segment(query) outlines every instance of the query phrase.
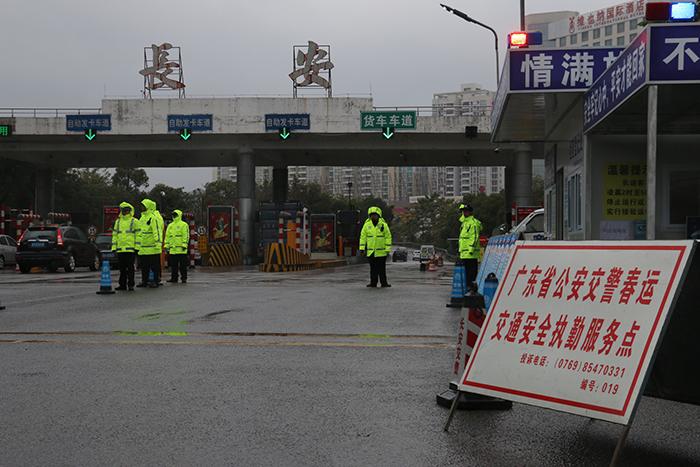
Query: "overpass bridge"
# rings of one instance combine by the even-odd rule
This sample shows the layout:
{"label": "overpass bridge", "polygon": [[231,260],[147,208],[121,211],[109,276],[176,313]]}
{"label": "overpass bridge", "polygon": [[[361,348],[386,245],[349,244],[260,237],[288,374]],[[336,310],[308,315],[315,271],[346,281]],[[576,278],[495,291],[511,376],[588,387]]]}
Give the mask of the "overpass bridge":
{"label": "overpass bridge", "polygon": [[[532,146],[491,143],[487,119],[482,117],[422,115],[420,111],[374,108],[372,98],[335,97],[331,98],[280,98],[240,97],[232,98],[143,99],[103,99],[101,108],[57,110],[49,114],[35,111],[29,113],[14,109],[0,109],[0,123],[12,126],[12,136],[0,138],[0,157],[31,163],[37,168],[36,211],[43,214],[53,210],[53,168],[138,167],[194,167],[237,166],[241,233],[244,254],[253,254],[255,166],[273,166],[273,192],[282,198],[287,192],[287,167],[291,165],[322,166],[506,166],[506,190],[509,198],[520,204],[530,204]],[[397,114],[413,116],[409,129],[398,128],[388,140],[379,128],[367,129],[362,120],[364,114],[393,111]],[[290,136],[281,139],[272,116],[295,116]],[[176,129],[186,124],[191,127],[191,136],[185,140]],[[82,133],[85,127],[96,128],[97,136],[90,140]],[[465,134],[466,126],[477,127],[477,133],[468,138]]]}

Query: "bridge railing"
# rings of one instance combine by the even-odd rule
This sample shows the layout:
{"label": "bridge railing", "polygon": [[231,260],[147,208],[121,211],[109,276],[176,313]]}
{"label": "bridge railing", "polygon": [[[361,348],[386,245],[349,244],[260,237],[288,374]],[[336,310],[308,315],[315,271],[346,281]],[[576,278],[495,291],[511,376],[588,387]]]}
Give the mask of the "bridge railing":
{"label": "bridge railing", "polygon": [[493,107],[489,106],[459,105],[441,104],[426,106],[375,106],[374,111],[415,111],[417,116],[429,117],[433,116],[454,117],[464,117],[477,119],[480,118],[490,118]]}
{"label": "bridge railing", "polygon": [[0,117],[62,117],[66,115],[97,114],[101,113],[101,108],[38,108],[14,107],[12,108],[0,108]]}

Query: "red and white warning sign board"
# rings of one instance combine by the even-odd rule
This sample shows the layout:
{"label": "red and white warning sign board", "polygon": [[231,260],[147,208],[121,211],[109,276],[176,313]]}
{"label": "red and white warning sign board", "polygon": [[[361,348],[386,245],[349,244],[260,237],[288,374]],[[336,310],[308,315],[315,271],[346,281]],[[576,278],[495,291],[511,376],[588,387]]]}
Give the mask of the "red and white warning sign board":
{"label": "red and white warning sign board", "polygon": [[460,380],[460,389],[626,425],[633,413],[658,341],[663,330],[693,247],[693,241],[637,242],[518,242],[515,250],[480,334],[473,354]]}

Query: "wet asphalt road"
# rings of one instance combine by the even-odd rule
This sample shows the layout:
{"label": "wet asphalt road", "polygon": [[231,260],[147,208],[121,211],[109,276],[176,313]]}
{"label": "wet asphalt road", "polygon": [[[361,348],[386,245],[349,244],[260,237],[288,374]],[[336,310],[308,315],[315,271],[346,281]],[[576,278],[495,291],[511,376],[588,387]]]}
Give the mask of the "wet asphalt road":
{"label": "wet asphalt road", "polygon": [[[419,273],[415,263],[388,265],[392,289],[366,289],[366,266],[290,274],[263,274],[250,269],[221,272],[196,270],[187,284],[106,296],[96,296],[98,274],[89,272],[23,275],[0,271],[0,303],[8,308],[0,313],[0,466],[41,465],[459,465],[607,465],[622,427],[518,404],[506,412],[459,412],[448,435],[441,431],[448,411],[435,404],[435,395],[447,387],[459,312],[444,307],[450,292],[450,278],[445,272]],[[644,398],[621,459],[621,465],[700,465],[700,407]]]}

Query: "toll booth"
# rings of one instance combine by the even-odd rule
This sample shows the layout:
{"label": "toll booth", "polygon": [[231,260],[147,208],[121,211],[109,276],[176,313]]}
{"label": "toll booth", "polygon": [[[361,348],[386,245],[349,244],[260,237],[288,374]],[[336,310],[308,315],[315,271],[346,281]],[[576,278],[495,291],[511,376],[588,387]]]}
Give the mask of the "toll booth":
{"label": "toll booth", "polygon": [[[545,161],[545,232],[548,237],[560,240],[604,240],[681,239],[694,236],[700,211],[700,166],[694,155],[699,141],[696,102],[700,94],[700,46],[696,43],[700,28],[695,22],[672,24],[653,22],[644,27],[626,47],[510,49],[494,103],[492,141],[496,143],[520,143],[521,151],[516,152],[515,164],[528,164],[527,151],[542,151]],[[586,80],[572,80],[568,67],[568,57],[587,57],[592,67]],[[546,82],[541,82],[532,67],[533,49],[539,58],[549,63]]]}
{"label": "toll booth", "polygon": [[311,230],[310,213],[308,209],[302,202],[291,201],[283,203],[272,203],[268,202],[260,204],[258,216],[259,222],[258,234],[259,242],[259,256],[261,256],[265,245],[272,243],[279,243],[287,245],[302,253],[307,254],[311,252]]}
{"label": "toll booth", "polygon": [[338,245],[338,256],[355,256],[358,254],[360,233],[361,229],[360,220],[360,210],[341,210],[336,212],[336,233]]}

